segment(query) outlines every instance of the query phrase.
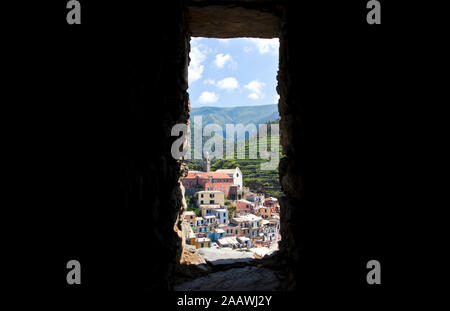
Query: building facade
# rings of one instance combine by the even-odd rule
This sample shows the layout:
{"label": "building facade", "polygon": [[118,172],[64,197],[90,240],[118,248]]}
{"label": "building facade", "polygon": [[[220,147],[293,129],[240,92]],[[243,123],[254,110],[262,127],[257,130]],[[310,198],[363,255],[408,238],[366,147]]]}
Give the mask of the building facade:
{"label": "building facade", "polygon": [[219,228],[214,230],[209,233],[209,237],[211,240],[211,241],[215,242],[225,237],[225,231],[222,229]]}
{"label": "building facade", "polygon": [[219,191],[224,193],[227,198],[230,188],[233,184],[233,178],[226,173],[214,172],[209,172],[189,171],[187,176],[182,179],[182,183],[185,189],[185,195],[192,195],[199,191]]}
{"label": "building facade", "polygon": [[209,238],[203,237],[205,238],[197,238],[195,242],[196,244],[196,248],[207,248],[211,247],[211,240]]}
{"label": "building facade", "polygon": [[224,209],[217,209],[215,210],[215,214],[217,221],[217,223],[222,225],[223,224],[227,224],[228,222],[228,218],[229,212],[227,209],[223,208]]}
{"label": "building facade", "polygon": [[247,200],[253,202],[255,205],[255,207],[260,207],[264,205],[264,194],[260,194],[251,192],[248,192],[246,198]]}
{"label": "building facade", "polygon": [[236,212],[241,213],[250,213],[255,207],[254,203],[246,200],[241,199],[236,201]]}
{"label": "building facade", "polygon": [[194,225],[196,215],[195,214],[193,211],[187,211],[183,213],[185,214],[184,215],[186,220],[191,226]]}
{"label": "building facade", "polygon": [[233,185],[234,185],[238,186],[238,190],[242,190],[243,184],[243,178],[241,170],[240,171],[239,167],[237,167],[233,169],[222,169],[216,170],[216,172],[221,173],[226,173],[229,177],[233,178]]}
{"label": "building facade", "polygon": [[204,205],[211,204],[224,206],[225,198],[225,193],[221,191],[208,190],[206,191],[200,191],[195,194],[196,196],[198,206],[199,205]]}

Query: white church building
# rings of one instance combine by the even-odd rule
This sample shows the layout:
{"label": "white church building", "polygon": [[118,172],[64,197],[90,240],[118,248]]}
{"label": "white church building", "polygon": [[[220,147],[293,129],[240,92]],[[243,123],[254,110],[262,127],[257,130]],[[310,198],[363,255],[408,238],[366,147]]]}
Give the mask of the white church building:
{"label": "white church building", "polygon": [[218,172],[225,173],[229,176],[233,178],[233,184],[238,186],[239,188],[237,189],[242,190],[243,184],[242,172],[241,171],[239,168],[240,167],[237,167],[233,169],[219,169],[215,171]]}

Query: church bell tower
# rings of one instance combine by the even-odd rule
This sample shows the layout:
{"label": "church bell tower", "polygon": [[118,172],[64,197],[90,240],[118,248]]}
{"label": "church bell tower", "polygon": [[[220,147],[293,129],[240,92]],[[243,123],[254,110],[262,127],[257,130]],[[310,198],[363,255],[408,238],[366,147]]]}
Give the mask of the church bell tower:
{"label": "church bell tower", "polygon": [[203,171],[206,172],[210,172],[210,157],[208,152],[205,152],[203,156]]}

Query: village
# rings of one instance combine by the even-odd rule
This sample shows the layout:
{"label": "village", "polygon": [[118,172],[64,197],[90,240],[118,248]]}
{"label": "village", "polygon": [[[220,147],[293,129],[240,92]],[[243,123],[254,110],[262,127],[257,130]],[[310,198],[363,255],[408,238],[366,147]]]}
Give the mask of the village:
{"label": "village", "polygon": [[210,171],[211,161],[207,153],[203,160],[203,171],[189,171],[187,176],[182,181],[185,191],[185,197],[190,199],[191,204],[194,208],[184,212],[183,221],[189,228],[185,234],[186,244],[197,249],[207,248],[249,250],[256,251],[261,250],[263,254],[265,249],[277,249],[281,237],[279,233],[280,225],[280,206],[277,198],[271,197],[265,198],[264,194],[252,192],[249,188],[243,185],[243,178],[241,170],[237,167],[233,169],[219,169],[214,172]]}

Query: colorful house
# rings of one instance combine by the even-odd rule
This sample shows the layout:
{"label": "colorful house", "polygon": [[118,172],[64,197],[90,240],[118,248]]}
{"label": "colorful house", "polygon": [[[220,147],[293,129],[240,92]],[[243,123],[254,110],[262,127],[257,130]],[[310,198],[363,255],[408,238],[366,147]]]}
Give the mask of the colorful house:
{"label": "colorful house", "polygon": [[185,195],[192,195],[199,191],[206,191],[211,190],[224,192],[226,197],[228,197],[230,186],[234,185],[233,177],[230,177],[228,174],[219,172],[209,172],[189,171],[187,177],[183,178],[182,183],[185,189]]}
{"label": "colorful house", "polygon": [[235,230],[237,236],[241,236],[254,237],[258,235],[259,234],[262,223],[262,218],[252,214],[248,214],[244,215],[241,215],[237,217],[233,217],[231,220],[231,223],[236,225]]}
{"label": "colorful house", "polygon": [[226,237],[224,238],[218,239],[218,241],[217,242],[220,247],[224,247],[237,248],[241,247],[241,244],[237,241],[236,237]]}
{"label": "colorful house", "polygon": [[191,230],[189,233],[188,238],[186,242],[187,244],[191,245],[195,245],[196,236],[195,235],[193,231]]}
{"label": "colorful house", "polygon": [[261,194],[250,192],[246,194],[246,199],[251,202],[254,203],[255,207],[259,207],[263,206],[265,201],[264,198],[265,198],[264,194]]}
{"label": "colorful house", "polygon": [[243,236],[239,236],[241,237],[237,237],[237,241],[241,243],[242,245],[243,246],[248,248],[252,247],[252,242],[250,238]]}
{"label": "colorful house", "polygon": [[229,224],[225,226],[223,226],[219,227],[225,231],[225,236],[227,237],[232,236],[236,236],[237,234],[236,225],[234,224]]}
{"label": "colorful house", "polygon": [[196,217],[194,226],[192,226],[192,230],[197,234],[201,234],[202,233],[206,234],[208,230],[208,226],[206,225],[205,220],[201,217]]}
{"label": "colorful house", "polygon": [[195,212],[191,211],[187,211],[183,213],[185,214],[184,215],[186,220],[191,226],[194,225],[195,219]]}
{"label": "colorful house", "polygon": [[199,205],[219,205],[223,206],[224,205],[224,201],[225,193],[221,191],[216,191],[212,190],[210,191],[199,191],[195,194],[196,196],[198,206]]}
{"label": "colorful house", "polygon": [[240,167],[237,167],[233,169],[220,169],[216,170],[216,172],[221,173],[226,173],[229,177],[233,178],[233,185],[236,185],[238,190],[242,190],[243,184],[243,176],[241,170],[238,168]]}
{"label": "colorful house", "polygon": [[200,226],[204,225],[204,221],[203,217],[196,217],[195,220],[195,226]]}
{"label": "colorful house", "polygon": [[255,207],[254,203],[251,202],[246,200],[241,199],[236,201],[236,212],[240,213],[244,212],[246,213],[250,213]]}
{"label": "colorful house", "polygon": [[218,224],[227,224],[228,222],[228,218],[229,212],[227,209],[223,208],[224,209],[216,209],[215,212],[214,211],[217,221]]}
{"label": "colorful house", "polygon": [[205,223],[206,226],[209,226],[216,223],[217,219],[216,221],[216,216],[214,215],[205,215],[207,216],[203,216]]}
{"label": "colorful house", "polygon": [[222,229],[213,229],[215,230],[209,233],[209,238],[214,242],[218,241],[218,239],[221,239],[225,237],[225,231]]}
{"label": "colorful house", "polygon": [[279,213],[280,211],[280,205],[279,207],[278,199],[273,197],[269,197],[264,200],[264,206],[270,207],[273,214],[274,212]]}
{"label": "colorful house", "polygon": [[207,248],[211,247],[211,241],[210,239],[205,237],[206,238],[198,238],[195,240],[196,248]]}
{"label": "colorful house", "polygon": [[217,213],[215,212],[217,209],[221,209],[221,206],[217,204],[209,204],[207,205],[199,205],[199,209],[201,210],[202,217],[209,215],[214,215]]}
{"label": "colorful house", "polygon": [[236,236],[249,236],[250,230],[250,228],[242,223],[238,225],[234,223],[235,224],[231,224],[222,230],[226,231],[225,232],[227,237]]}
{"label": "colorful house", "polygon": [[272,208],[267,206],[264,206],[259,208],[259,212],[260,216],[264,219],[270,219],[272,214]]}

